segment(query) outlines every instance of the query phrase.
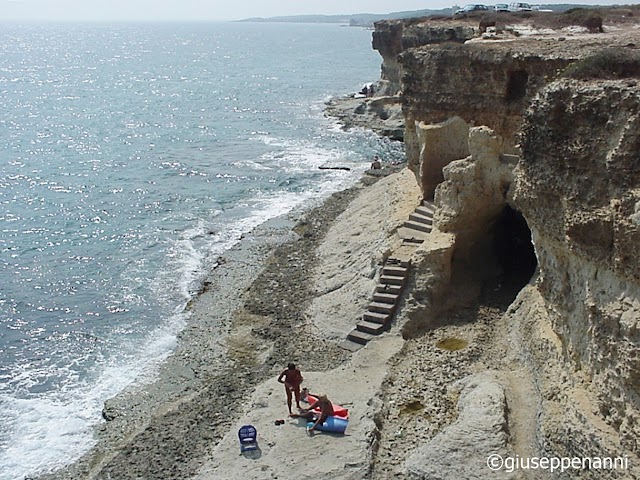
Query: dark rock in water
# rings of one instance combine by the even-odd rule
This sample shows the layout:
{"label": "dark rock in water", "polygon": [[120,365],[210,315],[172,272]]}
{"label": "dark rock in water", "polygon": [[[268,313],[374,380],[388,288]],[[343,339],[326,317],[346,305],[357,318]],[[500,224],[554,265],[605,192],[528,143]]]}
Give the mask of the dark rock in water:
{"label": "dark rock in water", "polygon": [[318,168],[322,170],[340,170],[349,171],[352,170],[348,167],[335,167],[319,166]]}
{"label": "dark rock in water", "polygon": [[123,414],[118,407],[118,405],[114,404],[110,399],[104,402],[104,407],[102,411],[102,416],[107,422],[114,420]]}

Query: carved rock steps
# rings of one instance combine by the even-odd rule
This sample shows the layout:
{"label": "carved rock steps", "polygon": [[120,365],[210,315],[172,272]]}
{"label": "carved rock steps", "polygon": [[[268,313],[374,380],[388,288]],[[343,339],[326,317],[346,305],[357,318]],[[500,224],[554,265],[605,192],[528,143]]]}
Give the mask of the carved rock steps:
{"label": "carved rock steps", "polygon": [[379,282],[374,292],[372,301],[369,305],[361,320],[356,324],[356,328],[348,334],[347,341],[342,344],[343,348],[354,351],[367,343],[373,338],[388,329],[401,297],[402,291],[409,273],[410,262],[389,257],[382,269]]}
{"label": "carved rock steps", "polygon": [[433,219],[435,207],[433,203],[425,200],[415,210],[404,223],[398,232],[403,241],[403,245],[411,245],[415,246],[424,242],[431,231],[433,227]]}
{"label": "carved rock steps", "polygon": [[412,230],[416,230],[421,232],[430,233],[432,229],[434,208],[433,204],[427,201],[423,201],[423,205],[417,207],[414,213],[410,214],[409,219],[404,223],[404,227]]}
{"label": "carved rock steps", "polygon": [[[340,345],[346,349],[354,352],[368,343],[371,339],[387,330],[399,304],[404,286],[409,275],[410,261],[391,257],[386,260],[380,274],[379,283],[375,289],[372,300],[362,318],[356,325],[356,328],[347,335],[347,339]],[[422,205],[418,206],[398,232],[404,243],[416,246],[424,241],[425,235],[431,232],[433,222],[434,206],[432,202],[423,201]]]}

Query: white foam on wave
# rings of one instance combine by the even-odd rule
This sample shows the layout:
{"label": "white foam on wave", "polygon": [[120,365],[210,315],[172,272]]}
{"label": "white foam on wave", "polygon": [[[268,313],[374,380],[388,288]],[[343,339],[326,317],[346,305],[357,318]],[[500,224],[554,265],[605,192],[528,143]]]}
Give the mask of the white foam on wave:
{"label": "white foam on wave", "polygon": [[361,157],[343,148],[328,148],[320,146],[314,141],[298,139],[293,140],[264,136],[261,140],[268,145],[279,149],[262,154],[262,160],[275,170],[283,171],[289,174],[307,174],[317,172],[319,167],[336,166],[347,167],[354,170],[364,170]]}
{"label": "white foam on wave", "polygon": [[200,238],[207,233],[207,228],[206,223],[203,219],[199,219],[194,226],[186,230],[175,242],[173,249],[175,253],[178,266],[178,288],[185,300],[189,300],[199,289],[203,273],[203,264],[206,258],[206,252],[197,248],[196,239]]}
{"label": "white foam on wave", "polygon": [[[356,182],[361,172],[357,169],[350,172],[340,171],[324,171],[320,181],[315,180],[299,187],[294,191],[285,189],[258,192],[244,205],[217,217],[214,221],[201,219],[194,227],[186,231],[174,242],[171,255],[173,259],[167,271],[158,281],[159,288],[166,288],[170,283],[163,276],[168,278],[178,272],[178,281],[179,290],[186,301],[190,299],[199,291],[219,256],[239,243],[244,235],[271,219],[286,215],[298,209],[308,206],[311,200],[324,198],[337,191],[347,188]],[[306,146],[300,146],[298,141],[291,143],[282,161],[288,165],[287,173],[308,172],[308,166],[293,166],[297,158],[308,157],[307,164],[312,163],[324,165],[327,160],[326,151],[313,157]]]}
{"label": "white foam on wave", "polygon": [[[360,172],[332,172],[327,174],[324,180],[308,185],[301,190],[293,191],[282,190],[273,192],[263,192],[256,195],[252,202],[250,215],[238,220],[223,233],[224,238],[234,237],[239,240],[242,234],[247,233],[268,220],[288,214],[299,209],[308,207],[313,200],[319,201],[333,193],[344,189],[354,184],[359,177]],[[229,247],[238,242],[230,242],[225,245]]]}
{"label": "white foam on wave", "polygon": [[144,338],[124,343],[118,355],[113,355],[105,365],[101,365],[101,373],[89,383],[69,384],[58,390],[32,397],[17,398],[12,395],[0,394],[0,420],[6,433],[0,457],[0,480],[16,480],[34,475],[51,472],[76,460],[94,445],[92,428],[102,421],[101,413],[106,400],[116,395],[132,384],[150,382],[157,373],[158,367],[175,348],[177,335],[186,325],[187,313],[172,316],[160,327]]}
{"label": "white foam on wave", "polygon": [[270,171],[274,169],[259,162],[251,160],[243,160],[241,161],[233,162],[232,165],[239,168],[247,168],[251,170],[260,171]]}
{"label": "white foam on wave", "polygon": [[80,399],[72,404],[53,398],[42,398],[18,399],[6,396],[0,397],[3,421],[8,423],[11,429],[6,445],[0,454],[0,480],[13,480],[22,479],[29,475],[51,471],[57,466],[62,466],[61,459],[72,459],[80,455],[84,450],[92,445],[92,440],[87,428],[91,415],[86,407],[86,402]]}

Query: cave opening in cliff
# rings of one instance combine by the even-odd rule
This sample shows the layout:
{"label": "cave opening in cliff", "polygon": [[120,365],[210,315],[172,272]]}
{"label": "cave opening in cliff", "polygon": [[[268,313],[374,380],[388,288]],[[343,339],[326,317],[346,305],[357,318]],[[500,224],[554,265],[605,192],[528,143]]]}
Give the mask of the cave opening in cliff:
{"label": "cave opening in cliff", "polygon": [[[523,215],[507,204],[484,214],[479,222],[483,226],[468,236],[459,235],[451,258],[449,282],[441,291],[432,290],[432,302],[429,308],[428,320],[422,317],[407,323],[403,329],[403,335],[408,336],[418,335],[426,328],[431,329],[448,324],[472,323],[481,320],[496,319],[502,316],[513,302],[520,291],[530,282],[536,271],[538,265],[530,229]],[[450,338],[437,347],[445,349],[465,348],[456,338]]]}
{"label": "cave opening in cliff", "polygon": [[509,72],[509,76],[506,89],[506,101],[510,103],[519,101],[526,96],[528,79],[529,76],[527,72],[523,70]]}
{"label": "cave opening in cliff", "polygon": [[502,284],[509,287],[516,295],[530,280],[537,269],[537,260],[531,236],[531,232],[523,215],[507,204],[502,211],[494,227],[493,234],[493,246],[497,261],[502,273]]}

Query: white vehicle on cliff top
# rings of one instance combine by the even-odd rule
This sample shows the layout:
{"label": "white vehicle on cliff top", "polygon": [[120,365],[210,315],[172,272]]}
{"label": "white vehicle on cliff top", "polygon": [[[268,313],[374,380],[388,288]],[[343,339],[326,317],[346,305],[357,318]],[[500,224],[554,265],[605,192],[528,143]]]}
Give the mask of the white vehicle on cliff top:
{"label": "white vehicle on cliff top", "polygon": [[468,4],[466,5],[460,9],[455,11],[453,15],[462,15],[474,12],[488,11],[489,10],[487,6],[482,4]]}
{"label": "white vehicle on cliff top", "polygon": [[509,11],[514,12],[519,12],[532,11],[532,9],[531,5],[527,3],[514,2],[509,4]]}

